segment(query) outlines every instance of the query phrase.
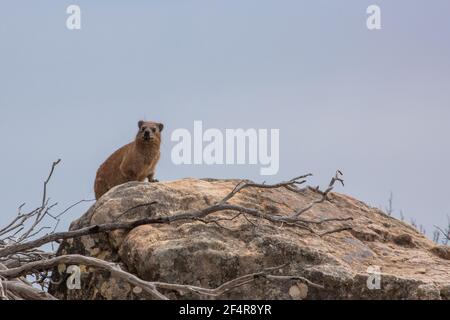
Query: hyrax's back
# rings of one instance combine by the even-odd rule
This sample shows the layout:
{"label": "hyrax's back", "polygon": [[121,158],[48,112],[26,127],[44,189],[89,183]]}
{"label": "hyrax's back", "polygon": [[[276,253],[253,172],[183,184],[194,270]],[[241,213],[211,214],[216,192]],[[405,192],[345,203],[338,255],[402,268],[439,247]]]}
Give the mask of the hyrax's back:
{"label": "hyrax's back", "polygon": [[120,170],[120,166],[129,149],[132,144],[127,144],[116,151],[100,166],[97,172],[94,187],[95,195],[97,200],[104,194],[112,188],[117,185],[124,183],[125,178],[122,174]]}

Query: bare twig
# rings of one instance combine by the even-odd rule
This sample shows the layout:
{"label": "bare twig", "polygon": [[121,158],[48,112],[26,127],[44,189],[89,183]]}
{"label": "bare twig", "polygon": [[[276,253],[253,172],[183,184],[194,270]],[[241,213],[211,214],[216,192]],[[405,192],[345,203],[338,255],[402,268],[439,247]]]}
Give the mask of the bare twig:
{"label": "bare twig", "polygon": [[19,267],[0,271],[0,276],[6,278],[18,278],[33,273],[37,270],[49,270],[61,264],[70,264],[83,265],[91,267],[95,267],[104,270],[109,271],[111,275],[124,280],[136,286],[138,286],[153,296],[154,298],[166,300],[167,298],[159,292],[152,283],[142,280],[131,274],[120,269],[118,265],[95,258],[91,257],[87,257],[80,255],[64,255],[56,257],[47,260],[35,261]]}
{"label": "bare twig", "polygon": [[219,203],[220,204],[226,203],[228,201],[238,193],[244,189],[249,188],[274,189],[284,187],[291,187],[300,185],[305,183],[307,177],[312,176],[312,174],[306,174],[301,176],[300,176],[287,181],[270,185],[253,183],[254,182],[248,182],[242,181],[236,185],[236,186],[227,196],[222,199]]}
{"label": "bare twig", "polygon": [[37,214],[35,215],[35,219],[33,223],[28,229],[27,231],[22,234],[19,238],[18,242],[20,242],[30,237],[30,233],[32,237],[33,236],[37,233],[33,233],[33,231],[36,227],[42,220],[47,214],[49,210],[53,205],[52,205],[48,208],[47,208],[49,201],[47,197],[47,187],[56,167],[61,161],[59,158],[57,161],[53,162],[50,172],[47,178],[44,182],[43,190],[42,201],[40,208],[37,209]]}
{"label": "bare twig", "polygon": [[[40,226],[46,216],[51,217],[58,221],[60,220],[50,214],[50,210],[55,207],[57,203],[50,204],[50,200],[47,196],[47,189],[56,167],[62,160],[56,160],[53,164],[47,177],[43,184],[42,200],[39,207],[27,213],[22,213],[22,210],[25,204],[23,204],[19,207],[17,215],[8,225],[0,230],[0,245],[6,241],[16,243],[20,243],[36,236],[43,231],[52,227],[47,226]],[[27,226],[28,222],[32,223]],[[71,209],[69,207],[66,212]],[[57,225],[53,228],[56,229]]]}
{"label": "bare twig", "polygon": [[56,298],[47,292],[40,290],[22,282],[17,280],[15,281],[4,281],[3,283],[7,290],[7,295],[12,296],[14,300],[26,299],[31,300],[57,300]]}
{"label": "bare twig", "polygon": [[331,180],[328,187],[325,191],[320,191],[318,187],[313,190],[321,194],[321,198],[312,202],[312,203],[307,206],[306,207],[296,211],[292,216],[297,217],[309,210],[317,204],[324,202],[329,200],[328,195],[333,189],[336,182],[340,182],[344,187],[344,182],[342,178],[342,173],[339,169]]}
{"label": "bare twig", "polygon": [[218,297],[238,287],[255,282],[258,279],[264,278],[265,279],[275,281],[290,281],[294,280],[303,282],[312,287],[322,289],[324,288],[324,286],[314,283],[304,277],[289,275],[272,275],[271,272],[278,270],[288,265],[286,264],[283,265],[265,269],[262,271],[249,274],[236,278],[225,283],[216,288],[210,289],[189,285],[171,284],[160,282],[154,282],[155,286],[162,289],[166,289],[175,290],[183,292],[192,292],[200,295],[204,295]]}
{"label": "bare twig", "polygon": [[437,226],[434,227],[442,234],[445,239],[444,241],[450,241],[450,229],[447,229],[445,230]]}

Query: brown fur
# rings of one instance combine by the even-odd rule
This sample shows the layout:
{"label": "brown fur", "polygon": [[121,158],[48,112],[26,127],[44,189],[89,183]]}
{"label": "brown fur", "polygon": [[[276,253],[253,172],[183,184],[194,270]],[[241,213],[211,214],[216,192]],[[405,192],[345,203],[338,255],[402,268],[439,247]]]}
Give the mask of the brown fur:
{"label": "brown fur", "polygon": [[139,130],[134,141],[122,147],[112,154],[100,167],[97,172],[94,188],[95,194],[97,200],[104,194],[112,188],[123,183],[131,181],[144,181],[147,177],[150,182],[154,181],[155,168],[160,157],[161,132],[163,128],[163,124],[145,121],[139,121],[138,125]]}

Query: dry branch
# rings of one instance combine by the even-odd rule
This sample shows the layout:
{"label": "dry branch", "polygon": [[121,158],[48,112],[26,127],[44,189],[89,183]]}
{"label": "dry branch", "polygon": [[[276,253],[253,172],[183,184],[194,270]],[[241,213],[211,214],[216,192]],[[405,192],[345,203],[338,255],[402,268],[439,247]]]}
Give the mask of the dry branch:
{"label": "dry branch", "polygon": [[47,260],[35,261],[19,267],[6,270],[0,270],[0,277],[6,278],[8,279],[21,277],[33,273],[37,270],[39,271],[44,270],[50,270],[61,264],[76,265],[84,265],[89,267],[93,267],[108,271],[110,272],[112,276],[122,279],[133,285],[140,287],[157,299],[167,299],[165,296],[158,292],[156,288],[153,284],[140,279],[134,275],[120,269],[120,267],[110,262],[91,257],[87,257],[80,255],[64,255],[56,257]]}
{"label": "dry branch", "polygon": [[450,221],[449,223],[449,227],[445,229],[441,228],[437,226],[434,227],[441,233],[444,238],[444,239],[443,243],[445,244],[449,242],[450,240]]}
{"label": "dry branch", "polygon": [[237,287],[254,282],[259,278],[263,278],[274,281],[281,281],[292,280],[301,281],[315,288],[323,288],[322,285],[316,284],[301,276],[283,276],[270,274],[270,272],[278,270],[286,266],[284,265],[265,269],[260,272],[249,274],[239,277],[227,282],[216,288],[212,289],[205,288],[189,285],[176,284],[161,282],[153,282],[143,280],[134,275],[124,271],[116,264],[92,257],[88,257],[80,255],[62,255],[51,259],[33,262],[16,268],[4,270],[0,270],[0,277],[8,279],[21,277],[39,270],[47,270],[52,269],[61,264],[70,265],[82,265],[103,270],[110,272],[112,277],[116,277],[144,290],[152,296],[157,299],[167,300],[167,297],[157,290],[160,289],[172,290],[180,292],[190,292],[202,295],[214,296],[218,297]]}
{"label": "dry branch", "polygon": [[30,285],[20,281],[15,281],[1,281],[5,289],[6,287],[6,295],[9,299],[10,296],[13,300],[24,300],[22,299],[31,300],[58,300],[53,296],[46,292],[33,287]]}
{"label": "dry branch", "polygon": [[344,187],[344,182],[342,178],[342,172],[338,170],[335,175],[331,180],[327,189],[323,192],[319,190],[319,187],[315,187],[314,191],[318,192],[321,196],[321,198],[312,202],[312,203],[307,206],[306,207],[296,211],[293,215],[293,217],[297,217],[309,210],[315,205],[329,200],[328,195],[334,188],[334,184],[339,181]]}
{"label": "dry branch", "polygon": [[[50,234],[34,240],[24,243],[8,246],[0,250],[0,258],[19,252],[21,252],[38,247],[50,242],[72,238],[77,238],[82,236],[117,230],[130,230],[141,225],[171,223],[179,221],[200,220],[214,213],[228,210],[250,215],[257,218],[261,218],[276,223],[284,223],[305,229],[312,233],[317,234],[308,224],[322,224],[327,222],[340,221],[342,222],[352,220],[352,217],[344,218],[332,218],[318,221],[302,219],[291,215],[276,215],[270,214],[251,208],[220,202],[219,203],[202,209],[189,212],[184,212],[168,216],[151,217],[129,222],[120,222],[95,225],[72,231],[62,232]],[[141,204],[132,208],[142,207]],[[145,205],[153,205],[154,202]],[[334,231],[325,233],[328,234],[333,233]],[[334,232],[343,231],[339,229]],[[126,212],[130,212],[129,208]]]}

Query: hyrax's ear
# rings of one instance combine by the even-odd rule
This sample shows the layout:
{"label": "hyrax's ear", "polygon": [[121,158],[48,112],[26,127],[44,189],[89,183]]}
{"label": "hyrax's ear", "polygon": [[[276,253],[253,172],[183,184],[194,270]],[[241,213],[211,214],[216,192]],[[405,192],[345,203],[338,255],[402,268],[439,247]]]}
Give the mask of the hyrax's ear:
{"label": "hyrax's ear", "polygon": [[141,129],[142,125],[143,127],[144,122],[145,121],[141,120],[138,122],[138,128]]}
{"label": "hyrax's ear", "polygon": [[162,123],[159,123],[158,125],[160,133],[163,129],[164,127],[164,125]]}

